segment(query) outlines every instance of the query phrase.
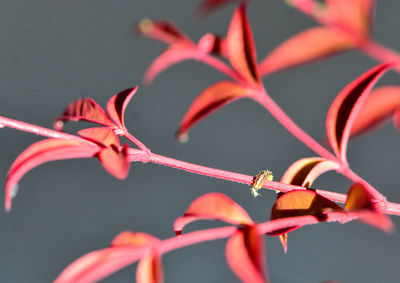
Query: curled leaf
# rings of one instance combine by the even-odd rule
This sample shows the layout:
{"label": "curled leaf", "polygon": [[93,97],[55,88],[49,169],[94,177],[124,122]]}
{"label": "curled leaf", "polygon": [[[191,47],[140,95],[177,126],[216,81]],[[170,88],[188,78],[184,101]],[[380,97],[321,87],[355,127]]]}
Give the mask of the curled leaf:
{"label": "curled leaf", "polygon": [[222,56],[227,56],[226,51],[225,43],[225,39],[223,37],[210,33],[208,33],[201,37],[201,38],[198,43],[198,49],[205,53],[209,53]]}
{"label": "curled leaf", "polygon": [[256,54],[252,32],[247,17],[246,6],[242,3],[236,10],[231,21],[226,39],[227,54],[230,62],[239,74],[248,82],[252,84],[260,84],[256,61]]}
{"label": "curled leaf", "polygon": [[177,235],[181,235],[184,226],[194,221],[205,219],[210,219],[219,220],[238,225],[253,225],[254,223],[250,217],[244,209],[226,195],[219,193],[209,193],[198,198],[191,204],[182,217],[179,217],[174,224],[174,230]]}
{"label": "curled leaf", "polygon": [[152,249],[154,250],[149,251],[147,255],[143,258],[142,258],[137,267],[136,280],[137,283],[163,283],[163,273],[161,261],[161,257],[157,251],[157,249]]}
{"label": "curled leaf", "polygon": [[80,142],[75,140],[51,139],[47,139],[35,143],[30,146],[17,157],[10,169],[6,180],[5,191],[5,207],[8,212],[11,208],[12,198],[13,192],[13,188],[16,187],[20,179],[30,170],[44,163],[57,160],[77,158],[85,158],[92,157],[102,149],[94,144],[88,143],[84,141]]}
{"label": "curled leaf", "polygon": [[322,174],[328,171],[333,170],[337,170],[340,166],[335,162],[322,158],[316,157],[310,158],[304,158],[297,161],[292,164],[286,171],[281,180],[282,183],[290,184],[309,188],[312,184],[314,180]]}
{"label": "curled leaf", "polygon": [[237,99],[251,96],[251,90],[250,90],[243,86],[229,81],[223,81],[213,85],[209,87],[200,94],[193,102],[186,113],[182,121],[177,133],[178,139],[185,140],[185,137],[189,129],[195,124],[208,115],[227,104]]}
{"label": "curled leaf", "polygon": [[366,99],[372,88],[380,77],[390,68],[392,64],[387,64],[387,63],[375,67],[365,73],[349,84],[337,95],[330,108],[327,116],[326,125],[327,133],[330,144],[336,155],[343,163],[347,163],[346,153],[348,140],[350,135],[352,126],[358,115]]}
{"label": "curled leaf", "polygon": [[133,96],[136,92],[138,88],[134,87],[135,88],[130,88],[123,91],[115,95],[108,101],[107,106],[107,111],[110,117],[114,122],[120,129],[125,129],[124,118],[124,113],[127,106]]}
{"label": "curled leaf", "polygon": [[400,117],[400,86],[386,86],[372,90],[370,95],[367,98],[360,110],[351,128],[350,136],[356,136],[368,131],[369,130],[378,126],[386,121],[389,117],[393,116],[394,122],[396,115]]}
{"label": "curled leaf", "polygon": [[260,283],[269,282],[264,269],[265,264],[264,247],[263,241],[258,232],[256,226],[252,227],[249,226],[239,230],[228,240],[226,247],[226,255],[228,263],[234,273],[239,277],[242,282],[254,283],[258,282]]}
{"label": "curled leaf", "polygon": [[260,75],[265,75],[302,64],[308,63],[317,60],[333,55],[339,52],[344,51],[352,47],[352,43],[351,38],[340,32],[330,28],[324,27],[315,27],[299,33],[285,41],[269,54],[259,65],[259,69]]}

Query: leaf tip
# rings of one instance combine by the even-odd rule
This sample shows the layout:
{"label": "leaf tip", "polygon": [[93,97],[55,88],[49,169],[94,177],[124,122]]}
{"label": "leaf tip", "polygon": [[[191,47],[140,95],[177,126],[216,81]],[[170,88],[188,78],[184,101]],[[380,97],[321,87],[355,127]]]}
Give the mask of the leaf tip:
{"label": "leaf tip", "polygon": [[189,135],[187,133],[178,131],[175,136],[176,136],[176,139],[181,143],[187,143],[189,140]]}
{"label": "leaf tip", "polygon": [[145,19],[140,20],[137,26],[140,33],[145,34],[150,34],[154,27],[154,25],[153,21],[147,18],[143,18]]}

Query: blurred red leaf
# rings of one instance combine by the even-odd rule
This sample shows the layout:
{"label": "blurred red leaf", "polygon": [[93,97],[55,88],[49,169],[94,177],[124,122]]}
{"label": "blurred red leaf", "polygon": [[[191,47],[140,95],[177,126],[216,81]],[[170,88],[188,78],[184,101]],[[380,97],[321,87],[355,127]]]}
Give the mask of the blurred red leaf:
{"label": "blurred red leaf", "polygon": [[194,101],[189,108],[184,117],[177,133],[178,139],[185,141],[187,131],[195,124],[208,115],[227,104],[237,99],[251,96],[251,90],[241,85],[228,81],[223,81],[215,84],[209,87],[200,94]]}
{"label": "blurred red leaf", "polygon": [[314,180],[322,174],[328,171],[333,170],[337,170],[340,166],[335,162],[323,158],[317,157],[313,157],[311,158],[304,158],[299,160],[295,162],[287,169],[282,178],[281,181],[283,183],[295,185],[309,188],[312,184]]}
{"label": "blurred red leaf", "polygon": [[259,69],[260,75],[264,75],[279,71],[284,69],[324,58],[348,49],[352,47],[352,43],[351,38],[333,29],[325,27],[314,27],[293,36],[274,49],[259,65]]}
{"label": "blurred red leaf", "polygon": [[[78,283],[98,281],[107,276],[133,263],[141,258],[146,250],[151,250],[158,240],[150,235],[142,233],[124,232],[117,236],[112,245],[108,248],[91,252],[83,256],[72,263],[56,278],[55,283],[62,283],[71,282]],[[128,245],[130,241],[133,245]]]}
{"label": "blurred red leaf", "polygon": [[110,174],[119,179],[125,179],[128,175],[130,166],[130,162],[128,160],[127,149],[128,151],[128,146],[124,145],[121,150],[116,149],[112,147],[108,147],[101,150],[98,155],[99,160],[103,166]]}
{"label": "blurred red leaf", "polygon": [[103,127],[97,127],[93,128],[88,128],[78,131],[78,134],[86,139],[99,144],[105,147],[109,147],[113,145],[117,148],[119,148],[120,144],[118,136],[116,135],[112,129]]}
{"label": "blurred red leaf", "polygon": [[252,84],[260,84],[256,61],[256,54],[252,32],[247,17],[246,6],[242,3],[234,13],[231,21],[226,39],[227,52],[229,60],[238,73],[248,82]]}
{"label": "blurred red leaf", "polygon": [[223,37],[210,33],[208,33],[203,36],[200,39],[198,43],[198,49],[204,52],[205,53],[209,53],[222,56],[226,58],[227,54],[225,43],[225,39]]}
{"label": "blurred red leaf", "polygon": [[233,2],[237,2],[237,0],[202,0],[197,9],[199,13],[203,16],[206,16],[217,9],[227,4],[229,4]]}
{"label": "blurred red leaf", "polygon": [[337,95],[330,108],[327,116],[326,125],[327,133],[330,144],[336,155],[342,163],[347,163],[346,153],[348,140],[350,135],[352,126],[358,115],[366,99],[372,88],[380,77],[387,71],[391,64],[382,64],[371,69],[350,83]]}
{"label": "blurred red leaf", "polygon": [[350,188],[348,192],[345,207],[346,211],[355,211],[360,213],[360,220],[364,222],[369,225],[376,227],[383,230],[387,232],[391,232],[394,228],[393,224],[388,216],[380,213],[378,208],[377,208],[373,198],[366,188],[362,184],[354,183]]}
{"label": "blurred red leaf", "polygon": [[17,157],[10,169],[6,180],[5,197],[5,207],[8,212],[11,208],[12,198],[16,191],[17,185],[20,179],[30,170],[44,163],[57,160],[77,158],[84,158],[93,157],[101,148],[95,145],[83,141],[81,142],[75,140],[53,139],[47,139],[35,143],[30,146]]}
{"label": "blurred red leaf", "polygon": [[373,128],[378,126],[387,120],[391,116],[400,115],[400,86],[386,86],[372,90],[370,95],[368,96],[360,110],[351,128],[350,136],[356,136],[365,132]]}
{"label": "blurred red leaf", "polygon": [[133,87],[135,88],[130,88],[123,91],[115,95],[108,101],[107,106],[107,111],[110,117],[119,128],[124,130],[125,129],[124,118],[125,109],[135,93],[136,93],[138,87]]}
{"label": "blurred red leaf", "polygon": [[257,227],[252,227],[249,226],[238,230],[228,241],[226,247],[226,255],[229,265],[235,274],[239,277],[242,282],[254,283],[259,282],[268,282],[264,266],[265,266],[264,245],[263,240],[257,231]]}
{"label": "blurred red leaf", "polygon": [[149,251],[147,255],[143,258],[142,258],[137,267],[136,280],[137,283],[163,283],[163,273],[161,261],[161,258],[159,254],[156,249],[152,249],[154,250]]}
{"label": "blurred red leaf", "polygon": [[141,35],[169,44],[174,44],[178,42],[191,42],[184,33],[183,33],[175,26],[171,23],[166,21],[155,21],[148,19],[142,19],[138,25],[138,29]]}
{"label": "blurred red leaf", "polygon": [[226,195],[219,193],[208,193],[194,200],[182,217],[179,217],[174,224],[174,230],[177,235],[181,235],[184,226],[194,221],[206,219],[210,219],[224,221],[232,224],[241,225],[253,225],[254,223],[250,217],[244,209]]}
{"label": "blurred red leaf", "polygon": [[82,98],[70,104],[64,111],[61,117],[57,118],[54,123],[54,129],[61,131],[66,121],[77,121],[84,120],[90,122],[97,123],[106,126],[114,126],[114,124],[107,115],[103,108],[96,103],[93,99],[89,98]]}

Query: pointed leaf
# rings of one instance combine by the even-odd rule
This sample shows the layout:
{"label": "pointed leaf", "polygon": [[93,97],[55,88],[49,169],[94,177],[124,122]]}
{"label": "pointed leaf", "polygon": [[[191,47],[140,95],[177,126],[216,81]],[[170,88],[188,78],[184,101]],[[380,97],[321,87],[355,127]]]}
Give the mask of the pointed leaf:
{"label": "pointed leaf", "polygon": [[177,45],[173,45],[161,54],[154,60],[144,76],[144,84],[151,84],[157,75],[172,65],[173,65],[185,60],[192,59],[195,57],[195,50],[184,47]]}
{"label": "pointed leaf", "polygon": [[252,84],[261,82],[260,81],[257,68],[256,59],[256,54],[252,32],[247,17],[246,8],[244,4],[241,4],[236,10],[232,18],[226,39],[228,57],[230,62],[237,72],[241,74],[246,81]]}
{"label": "pointed leaf", "polygon": [[128,176],[130,164],[127,154],[128,146],[124,145],[121,151],[119,151],[112,147],[108,147],[101,150],[98,156],[101,163],[106,170],[115,177],[119,179],[124,179]]}
{"label": "pointed leaf", "polygon": [[18,157],[14,162],[9,170],[6,182],[5,201],[5,206],[7,211],[11,210],[11,205],[13,194],[13,190],[17,185],[20,179],[30,170],[44,163],[57,160],[77,158],[86,158],[94,156],[100,149],[99,147],[94,144],[90,144],[83,141],[81,142],[73,140],[53,139],[47,139],[35,143],[30,146],[18,156]]}
{"label": "pointed leaf", "polygon": [[[93,282],[98,281],[133,263],[142,258],[144,254],[152,248],[157,240],[153,241],[143,241],[143,238],[147,238],[152,239],[152,236],[148,235],[148,237],[143,233],[132,233],[130,241],[133,242],[133,246],[127,245],[122,245],[118,240],[117,244],[108,248],[88,253],[72,263],[58,276],[54,282],[56,283],[75,282],[73,283]],[[126,234],[121,237],[127,236],[126,232],[122,232]],[[134,239],[136,235],[139,239]],[[119,236],[118,235],[115,241],[117,240]]]}
{"label": "pointed leaf", "polygon": [[[326,213],[332,211],[344,211],[341,207],[335,203],[311,190],[297,190],[286,193],[278,198],[271,210],[271,220],[290,217],[310,215],[316,217],[320,221],[326,221],[327,217]],[[301,227],[299,226],[294,226],[267,233],[271,236],[278,236],[292,231]]]}
{"label": "pointed leaf", "polygon": [[364,222],[369,225],[379,228],[387,232],[391,232],[394,228],[393,224],[388,216],[380,213],[371,195],[365,187],[358,183],[354,183],[350,188],[348,192],[345,207],[346,211],[355,211],[360,213],[360,220]]}
{"label": "pointed leaf", "polygon": [[264,253],[264,243],[257,230],[256,226],[252,227],[247,227],[237,231],[228,241],[226,247],[226,255],[229,265],[234,273],[239,277],[242,282],[254,283],[259,282],[259,283],[268,282],[264,268],[265,264],[264,263],[265,258]]}
{"label": "pointed leaf", "polygon": [[110,117],[119,128],[124,130],[125,129],[124,118],[124,113],[127,106],[133,96],[136,92],[138,88],[139,87],[133,87],[135,88],[130,88],[123,91],[115,95],[108,101],[107,106],[107,111]]}
{"label": "pointed leaf", "polygon": [[400,86],[384,86],[386,87],[375,88],[367,98],[365,102],[362,106],[352,126],[350,136],[356,136],[365,132],[373,128],[378,126],[383,123],[391,116],[395,117],[396,113],[400,114]]}
{"label": "pointed leaf", "polygon": [[139,22],[138,27],[140,33],[144,36],[170,44],[174,44],[178,42],[191,42],[178,28],[171,23],[166,21],[153,21],[149,19],[144,19]]}
{"label": "pointed leaf", "polygon": [[362,75],[345,87],[338,95],[333,102],[330,108],[327,116],[326,125],[327,133],[330,144],[336,155],[343,163],[347,163],[346,155],[347,145],[350,134],[351,128],[366,99],[372,88],[380,77],[387,71],[391,64],[383,64],[373,68]]}
{"label": "pointed leaf", "polygon": [[339,52],[344,51],[352,47],[351,39],[344,34],[330,28],[324,27],[315,27],[317,28],[312,28],[295,35],[284,42],[271,52],[259,65],[259,69],[260,75],[265,75],[302,64],[308,63],[317,60],[333,55]]}
{"label": "pointed leaf", "polygon": [[198,122],[205,117],[228,103],[240,98],[249,97],[251,94],[250,90],[238,84],[228,81],[224,81],[215,84],[209,87],[200,94],[194,101],[189,108],[182,121],[177,134],[178,138],[183,141],[185,140],[187,131]]}
{"label": "pointed leaf", "polygon": [[315,157],[312,158],[304,158],[297,161],[292,164],[286,171],[281,180],[282,183],[290,184],[309,188],[312,184],[315,179],[324,173],[331,170],[337,170],[340,166],[335,162],[323,158]]}
{"label": "pointed leaf", "polygon": [[54,123],[54,129],[62,131],[65,121],[78,121],[83,120],[111,127],[115,126],[113,122],[109,118],[106,113],[101,106],[98,105],[95,101],[90,98],[82,98],[70,104],[64,111],[61,117],[57,118]]}
{"label": "pointed leaf", "polygon": [[108,147],[113,146],[117,148],[119,148],[120,144],[118,136],[115,133],[112,129],[104,127],[98,127],[94,128],[88,128],[78,131],[78,134],[86,139],[99,144],[105,147]]}
{"label": "pointed leaf", "polygon": [[253,225],[254,223],[250,217],[244,209],[226,195],[219,193],[209,193],[196,199],[189,207],[184,214],[184,216],[177,219],[174,224],[174,230],[177,235],[180,235],[184,227],[191,222],[204,219],[208,219],[219,220],[238,225]]}
{"label": "pointed leaf", "polygon": [[136,283],[163,283],[163,273],[161,261],[161,257],[155,248],[149,252],[139,263],[137,268],[136,279]]}

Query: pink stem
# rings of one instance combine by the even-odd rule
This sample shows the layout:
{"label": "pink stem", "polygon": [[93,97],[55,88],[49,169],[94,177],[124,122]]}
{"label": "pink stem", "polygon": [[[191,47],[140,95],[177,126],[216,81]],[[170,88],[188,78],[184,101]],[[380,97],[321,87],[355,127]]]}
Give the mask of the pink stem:
{"label": "pink stem", "polygon": [[358,47],[366,54],[378,61],[383,62],[396,62],[396,63],[393,67],[396,71],[400,73],[400,55],[394,51],[371,40],[368,40],[361,43],[360,43]]}
{"label": "pink stem", "polygon": [[138,146],[138,148],[144,151],[149,151],[149,149],[139,140],[132,135],[127,131],[123,133],[123,136],[129,140],[130,141],[137,146]]}

